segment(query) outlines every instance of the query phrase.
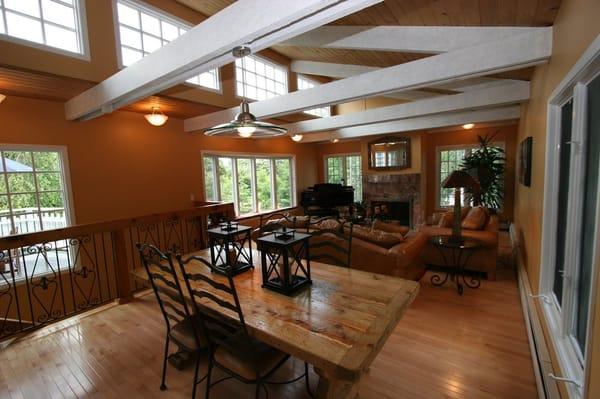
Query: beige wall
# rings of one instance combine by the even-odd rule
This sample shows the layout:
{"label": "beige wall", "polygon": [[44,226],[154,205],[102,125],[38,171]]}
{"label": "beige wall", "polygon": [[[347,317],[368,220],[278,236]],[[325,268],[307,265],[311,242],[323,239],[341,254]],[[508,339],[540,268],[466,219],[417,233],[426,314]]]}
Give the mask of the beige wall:
{"label": "beige wall", "polygon": [[[562,2],[554,25],[553,52],[549,63],[536,68],[531,84],[531,98],[528,104],[523,106],[523,115],[519,128],[518,142],[529,136],[533,136],[533,163],[531,188],[517,184],[515,195],[515,221],[523,243],[525,265],[534,291],[538,291],[540,273],[541,230],[542,226],[547,107],[547,102],[551,93],[556,87],[590,44],[600,32],[598,17],[600,13],[600,2],[596,0],[567,0]],[[592,359],[589,398],[600,398],[600,304],[596,300],[596,322],[593,327],[594,335],[593,343],[594,353]]]}
{"label": "beige wall", "polygon": [[86,122],[71,122],[65,120],[63,103],[28,99],[10,96],[0,106],[0,118],[2,125],[0,132],[0,143],[61,145],[67,147],[76,223],[93,222],[186,208],[191,206],[190,195],[194,194],[197,200],[203,198],[203,186],[201,168],[201,150],[261,153],[295,154],[296,159],[298,191],[317,182],[316,169],[315,144],[297,144],[287,137],[265,140],[211,138],[198,133],[191,134],[183,132],[183,121],[175,118],[170,118],[167,124],[159,128],[149,125],[140,114],[121,111]]}

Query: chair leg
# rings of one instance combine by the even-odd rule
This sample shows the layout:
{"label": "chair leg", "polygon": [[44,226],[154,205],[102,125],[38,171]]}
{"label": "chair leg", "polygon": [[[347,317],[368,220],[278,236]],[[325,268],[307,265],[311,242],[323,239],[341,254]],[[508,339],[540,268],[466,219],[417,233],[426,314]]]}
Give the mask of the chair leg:
{"label": "chair leg", "polygon": [[307,364],[306,362],[304,363],[305,369],[305,380],[306,388],[307,392],[312,399],[314,396],[310,389],[309,370],[308,362]]}
{"label": "chair leg", "polygon": [[200,358],[201,358],[200,354],[197,354],[197,356],[195,370],[193,382],[193,384],[192,399],[195,399],[196,397],[196,391],[198,383],[197,378],[198,380],[198,374],[200,362]]}
{"label": "chair leg", "polygon": [[260,395],[260,390],[262,383],[261,385],[260,381],[256,383],[255,394],[255,399],[259,399]]}
{"label": "chair leg", "polygon": [[169,343],[170,341],[168,333],[166,337],[164,356],[163,361],[162,380],[160,388],[160,390],[164,390],[163,391],[167,389],[167,387],[165,383],[166,377],[166,371],[168,356]]}
{"label": "chair leg", "polygon": [[207,374],[206,379],[206,386],[205,399],[209,399],[211,383],[211,378],[213,366],[213,355],[211,352],[209,355],[209,361]]}

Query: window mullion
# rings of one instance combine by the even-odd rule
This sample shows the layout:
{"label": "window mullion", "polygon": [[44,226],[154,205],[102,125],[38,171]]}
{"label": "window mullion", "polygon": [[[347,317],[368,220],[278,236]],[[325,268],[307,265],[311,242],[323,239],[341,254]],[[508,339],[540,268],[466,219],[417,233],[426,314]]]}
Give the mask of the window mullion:
{"label": "window mullion", "polygon": [[277,193],[276,186],[277,188],[276,177],[275,162],[274,158],[270,158],[271,168],[271,190],[273,194],[271,197],[272,203],[272,209],[277,209]]}
{"label": "window mullion", "polygon": [[232,184],[233,196],[234,204],[236,212],[238,215],[240,214],[239,197],[238,183],[237,170],[237,158],[233,157],[229,159],[233,160],[232,161],[232,180],[233,178]]}
{"label": "window mullion", "polygon": [[221,195],[220,178],[218,170],[219,166],[218,159],[218,157],[214,156],[216,157],[212,157],[213,161],[213,175],[216,189],[215,190],[215,200],[220,202],[222,199]]}

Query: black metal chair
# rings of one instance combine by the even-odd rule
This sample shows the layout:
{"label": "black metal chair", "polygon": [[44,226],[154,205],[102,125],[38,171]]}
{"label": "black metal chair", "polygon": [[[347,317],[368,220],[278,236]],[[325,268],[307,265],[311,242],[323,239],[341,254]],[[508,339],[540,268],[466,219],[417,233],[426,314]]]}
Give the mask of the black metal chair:
{"label": "black metal chair", "polygon": [[[348,268],[351,267],[352,237],[353,223],[341,223],[336,218],[326,217],[311,220],[306,231],[312,236],[309,242],[309,259]],[[333,221],[338,222],[339,227],[331,228],[327,227],[327,221]]]}
{"label": "black metal chair", "polygon": [[192,315],[188,306],[175,270],[171,254],[163,252],[153,245],[136,243],[141,259],[145,268],[166,324],[167,330],[163,362],[162,379],[160,389],[166,391],[166,367],[169,356],[169,346],[171,340],[181,349],[187,352],[196,354],[196,363],[192,396],[194,399],[197,385],[207,377],[205,376],[198,382],[198,375],[201,352],[208,347],[208,341],[203,335],[197,316]]}
{"label": "black metal chair", "polygon": [[[234,378],[244,383],[256,385],[255,398],[259,398],[261,386],[268,397],[267,384],[285,384],[294,382],[305,377],[307,390],[310,396],[308,366],[305,362],[305,373],[293,380],[282,382],[267,381],[291,356],[251,337],[248,332],[233,279],[229,267],[215,267],[201,257],[192,256],[184,260],[179,254],[177,258],[187,287],[191,295],[194,309],[200,316],[200,322],[209,344],[209,362],[206,383],[205,399],[209,398],[211,387],[227,379]],[[215,366],[229,375],[212,383],[212,372]],[[194,264],[197,268],[189,273],[190,264]],[[224,313],[230,317],[225,317],[217,315]],[[220,311],[213,310],[216,306]]]}

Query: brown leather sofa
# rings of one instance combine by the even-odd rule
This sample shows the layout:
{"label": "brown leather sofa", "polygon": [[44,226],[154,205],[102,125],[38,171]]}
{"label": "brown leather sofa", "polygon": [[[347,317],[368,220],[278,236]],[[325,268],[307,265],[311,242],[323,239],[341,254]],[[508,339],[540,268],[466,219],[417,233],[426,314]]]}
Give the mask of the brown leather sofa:
{"label": "brown leather sofa", "polygon": [[[427,237],[424,233],[412,231],[406,232],[408,228],[389,228],[387,232],[379,229],[373,229],[374,236],[383,236],[391,232],[403,232],[403,241],[391,246],[387,245],[378,245],[376,239],[365,236],[361,238],[357,231],[361,226],[356,226],[351,242],[351,268],[418,281],[426,271],[421,254],[427,242]],[[295,226],[298,230],[320,229],[319,225],[309,225],[308,219],[298,217]],[[287,220],[281,219],[275,221],[271,220],[271,223],[283,224],[292,228],[291,218]],[[320,236],[332,241],[341,240],[332,234]],[[252,235],[256,238],[260,233],[258,228]],[[386,228],[383,224],[375,224],[375,227]],[[324,229],[329,229],[332,225],[327,225]],[[340,230],[348,231],[342,228],[340,223]],[[340,246],[345,245],[341,241]]]}
{"label": "brown leather sofa", "polygon": [[[466,237],[477,239],[483,243],[483,247],[475,251],[468,260],[465,268],[469,270],[485,272],[489,280],[496,280],[496,275],[498,248],[498,237],[499,223],[497,215],[489,215],[485,224],[481,230],[474,230],[462,229],[461,234]],[[437,223],[433,225],[425,225],[421,227],[419,231],[427,236],[427,242],[424,248],[422,255],[423,260],[426,265],[446,266],[443,257],[438,248],[428,241],[430,237],[437,235],[449,235],[453,232],[451,227],[440,227]]]}

